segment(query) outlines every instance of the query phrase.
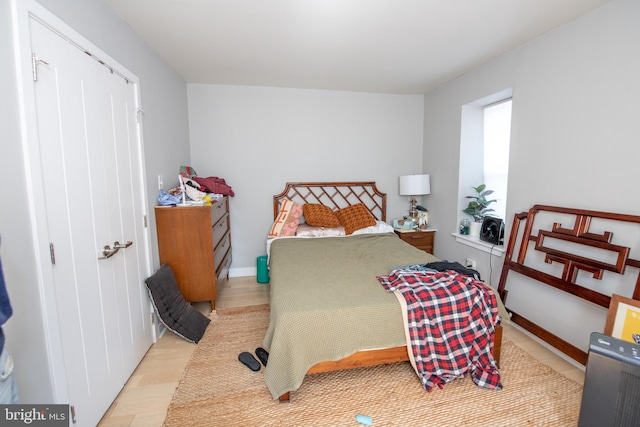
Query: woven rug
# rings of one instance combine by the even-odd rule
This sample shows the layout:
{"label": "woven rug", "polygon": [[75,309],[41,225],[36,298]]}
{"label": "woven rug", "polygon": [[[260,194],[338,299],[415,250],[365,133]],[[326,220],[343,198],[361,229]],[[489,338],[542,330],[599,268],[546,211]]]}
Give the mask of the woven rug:
{"label": "woven rug", "polygon": [[218,310],[211,315],[212,321],[193,354],[168,409],[164,426],[358,426],[354,416],[362,414],[372,417],[374,426],[576,426],[583,387],[539,362],[511,342],[503,341],[501,367],[502,391],[480,389],[468,377],[459,379],[429,393],[424,390],[410,364],[403,363],[307,376],[300,389],[291,393],[291,402],[283,403],[273,400],[263,381],[263,369],[255,373],[239,362],[236,358],[241,351],[252,352],[261,345],[267,327],[269,313],[267,305],[234,309]]}

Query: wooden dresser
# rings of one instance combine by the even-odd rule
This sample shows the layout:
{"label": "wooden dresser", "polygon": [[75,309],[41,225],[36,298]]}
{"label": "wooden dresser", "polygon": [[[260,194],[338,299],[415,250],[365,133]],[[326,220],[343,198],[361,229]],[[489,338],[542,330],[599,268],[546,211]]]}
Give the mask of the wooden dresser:
{"label": "wooden dresser", "polygon": [[215,310],[216,282],[224,278],[228,279],[228,272],[231,261],[231,245],[228,198],[226,196],[211,206],[165,207],[156,206],[155,210],[160,264],[168,263],[172,269],[184,298],[190,302],[211,301],[211,308]]}
{"label": "wooden dresser", "polygon": [[435,253],[434,252],[434,240],[435,230],[417,231],[405,231],[395,230],[395,233],[404,241],[419,249],[431,254]]}

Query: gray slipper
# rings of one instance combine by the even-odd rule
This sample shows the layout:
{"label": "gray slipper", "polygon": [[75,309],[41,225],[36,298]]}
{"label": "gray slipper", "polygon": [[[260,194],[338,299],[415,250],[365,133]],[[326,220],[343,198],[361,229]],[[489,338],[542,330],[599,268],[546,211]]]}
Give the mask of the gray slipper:
{"label": "gray slipper", "polygon": [[263,365],[266,366],[268,360],[269,354],[264,348],[260,347],[256,348],[255,353]]}
{"label": "gray slipper", "polygon": [[238,360],[253,371],[259,371],[260,369],[260,364],[254,357],[251,353],[247,352],[243,352],[238,355]]}

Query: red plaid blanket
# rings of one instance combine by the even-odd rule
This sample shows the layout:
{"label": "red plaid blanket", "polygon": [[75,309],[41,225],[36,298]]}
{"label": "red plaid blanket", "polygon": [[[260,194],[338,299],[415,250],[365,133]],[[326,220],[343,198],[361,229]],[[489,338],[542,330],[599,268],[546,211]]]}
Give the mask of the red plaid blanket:
{"label": "red plaid blanket", "polygon": [[426,390],[431,391],[434,386],[443,387],[445,383],[464,376],[470,371],[473,380],[478,386],[493,389],[501,389],[500,375],[492,352],[495,326],[498,318],[498,310],[495,296],[482,281],[450,271],[441,272],[425,271],[394,270],[390,275],[377,278],[388,292],[400,292],[406,301],[409,337],[417,372]]}

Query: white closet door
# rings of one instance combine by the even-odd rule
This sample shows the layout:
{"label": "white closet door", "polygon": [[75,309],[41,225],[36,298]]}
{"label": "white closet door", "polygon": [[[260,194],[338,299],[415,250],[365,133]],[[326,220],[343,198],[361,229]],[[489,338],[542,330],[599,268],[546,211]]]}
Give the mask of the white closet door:
{"label": "white closet door", "polygon": [[136,242],[112,258],[118,265],[115,278],[116,282],[117,305],[120,309],[118,315],[121,346],[129,350],[122,352],[124,374],[127,379],[137,366],[151,344],[150,305],[144,281],[148,275],[144,266],[148,264],[148,255],[145,244],[146,240],[143,221],[144,213],[143,205],[144,201],[142,155],[136,120],[138,113],[135,87],[115,74],[111,74],[110,98],[111,104],[112,150],[105,150],[105,158],[108,201],[107,206],[111,223],[119,228],[112,230],[112,239],[120,236],[119,243]]}
{"label": "white closet door", "polygon": [[[39,236],[43,244],[54,244],[55,262],[52,267],[57,309],[69,400],[74,407],[78,425],[95,425],[112,402],[151,344],[152,336],[144,279],[147,250],[142,218],[141,164],[140,145],[137,133],[135,86],[116,74],[39,22],[31,20],[32,50],[41,60],[37,68],[38,78],[34,83],[42,170],[48,236]],[[104,246],[113,247],[115,241],[132,244],[106,259],[102,259]]]}

